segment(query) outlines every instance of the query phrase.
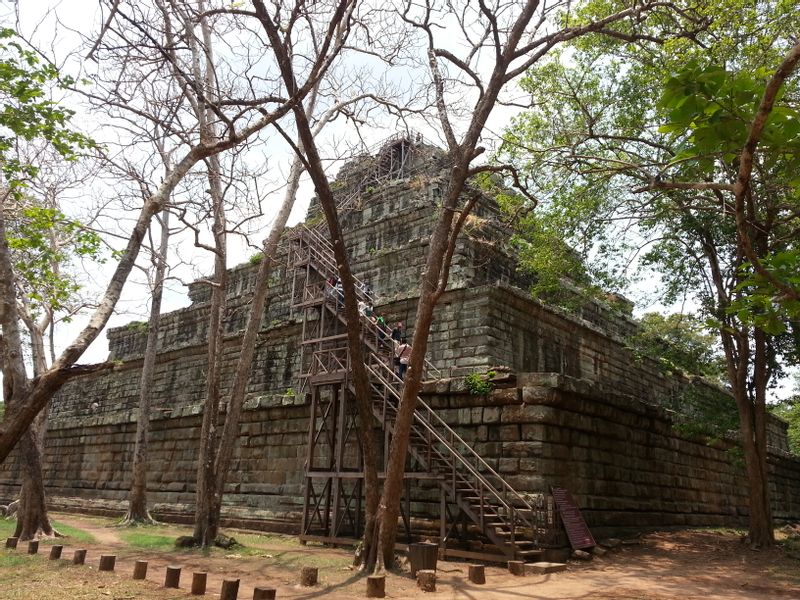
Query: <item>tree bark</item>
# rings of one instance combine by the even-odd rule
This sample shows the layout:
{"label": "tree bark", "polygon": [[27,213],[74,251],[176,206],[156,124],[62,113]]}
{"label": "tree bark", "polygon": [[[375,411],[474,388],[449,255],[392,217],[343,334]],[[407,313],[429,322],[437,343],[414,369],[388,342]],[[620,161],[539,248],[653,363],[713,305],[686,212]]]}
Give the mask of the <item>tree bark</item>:
{"label": "tree bark", "polygon": [[[330,187],[316,144],[307,111],[300,100],[293,108],[298,134],[305,157],[305,167],[314,184],[317,196],[326,218],[344,295],[344,314],[348,325],[347,331],[352,377],[358,415],[359,438],[364,461],[365,483],[365,514],[364,551],[365,567],[371,569],[377,557],[374,547],[376,518],[379,495],[379,487],[377,475],[377,459],[375,453],[371,396],[364,358],[361,329],[354,278],[351,271],[343,234],[339,223],[335,199]],[[281,41],[281,37],[262,0],[253,0],[257,15],[271,44],[285,85],[290,95],[296,94],[298,87],[288,50]],[[339,18],[345,21],[350,17],[344,15],[348,5],[342,3],[339,12]]]}
{"label": "tree bark", "polygon": [[[17,522],[14,536],[23,541],[35,539],[42,536],[52,536],[57,535],[49,520],[43,476],[44,441],[46,433],[48,408],[46,406],[29,427],[20,441],[21,474],[22,478],[17,515]],[[26,315],[22,318],[28,329],[31,345],[31,351],[35,377],[40,375],[47,370],[47,363],[43,332],[46,322],[40,326]]]}
{"label": "tree bark", "polygon": [[151,524],[156,523],[148,511],[147,489],[148,443],[149,439],[152,398],[152,389],[157,355],[162,297],[167,264],[167,258],[169,235],[169,211],[165,209],[162,213],[161,234],[159,248],[156,258],[156,267],[148,326],[148,332],[140,382],[140,397],[132,472],[132,478],[128,511],[122,522],[132,525],[144,523]]}
{"label": "tree bark", "polygon": [[[768,384],[766,345],[766,336],[762,330],[755,329],[753,333],[752,370],[751,382],[752,388],[749,392],[746,386],[736,390],[737,404],[739,412],[741,436],[748,482],[749,516],[749,538],[751,545],[758,548],[769,547],[775,543],[770,497],[767,458],[766,408],[766,388]],[[743,370],[747,368],[747,364],[737,366]]]}
{"label": "tree bark", "polygon": [[215,264],[212,288],[208,337],[206,398],[203,411],[203,422],[200,441],[200,459],[196,492],[197,504],[193,537],[204,547],[212,546],[218,534],[222,491],[217,485],[216,463],[219,451],[219,439],[218,425],[220,401],[221,366],[223,354],[224,317],[227,305],[226,220],[220,174],[220,166],[217,157],[209,159],[209,180],[214,216]]}
{"label": "tree bark", "polygon": [[14,536],[22,541],[36,539],[42,536],[52,536],[57,535],[49,520],[44,486],[42,461],[44,445],[44,436],[46,429],[47,410],[45,408],[31,425],[20,441],[19,448],[19,454],[22,467],[22,480],[16,526]]}
{"label": "tree bark", "polygon": [[[293,207],[303,168],[299,157],[293,161],[290,173],[285,197],[270,233],[263,243],[263,255],[256,278],[254,293],[244,332],[224,425],[220,439],[214,472],[217,479],[215,485],[220,495],[224,489],[231,460],[238,436],[241,415],[245,398],[247,383],[251,372],[256,343],[267,304],[267,295],[271,273],[276,262],[278,245]],[[219,512],[222,505],[218,503],[215,508]],[[219,523],[219,513],[215,519]]]}

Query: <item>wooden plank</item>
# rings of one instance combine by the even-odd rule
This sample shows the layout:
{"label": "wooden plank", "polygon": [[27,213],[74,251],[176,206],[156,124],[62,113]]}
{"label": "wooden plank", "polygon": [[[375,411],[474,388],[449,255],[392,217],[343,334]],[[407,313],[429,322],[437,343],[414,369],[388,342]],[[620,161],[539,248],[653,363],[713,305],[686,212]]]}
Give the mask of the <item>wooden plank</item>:
{"label": "wooden plank", "polygon": [[561,519],[566,531],[571,545],[573,549],[583,549],[595,547],[596,543],[580,511],[571,495],[565,488],[555,487],[551,487],[551,493],[558,508]]}
{"label": "wooden plank", "polygon": [[347,373],[344,369],[338,371],[325,373],[311,376],[310,381],[312,385],[317,386],[326,384],[339,383],[343,382],[345,380]]}
{"label": "wooden plank", "polygon": [[474,560],[478,560],[484,562],[489,562],[502,564],[506,564],[508,560],[508,556],[498,553],[481,552],[447,548],[442,550],[441,551],[445,558],[458,558]]}
{"label": "wooden plank", "polygon": [[[336,471],[328,470],[324,471],[318,470],[308,470],[305,474],[306,477],[319,478],[330,478],[335,476],[344,479],[363,479],[364,473],[360,471]],[[445,479],[443,475],[431,473],[417,472],[409,472],[404,474],[404,479],[424,480],[437,481],[441,481]],[[379,471],[378,476],[379,480],[385,479],[385,473]]]}

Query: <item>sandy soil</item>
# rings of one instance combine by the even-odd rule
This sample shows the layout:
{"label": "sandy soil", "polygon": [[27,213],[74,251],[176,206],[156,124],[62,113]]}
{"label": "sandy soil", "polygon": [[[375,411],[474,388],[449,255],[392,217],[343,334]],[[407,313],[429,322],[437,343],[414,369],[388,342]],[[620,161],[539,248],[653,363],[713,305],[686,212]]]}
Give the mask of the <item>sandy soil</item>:
{"label": "sandy soil", "polygon": [[[515,577],[499,566],[486,568],[486,585],[468,583],[466,563],[440,560],[436,593],[422,593],[408,573],[388,574],[386,585],[388,598],[453,598],[498,600],[531,598],[541,600],[582,599],[665,600],[800,599],[800,561],[786,556],[781,548],[765,551],[752,551],[732,532],[680,531],[654,533],[642,536],[637,544],[625,545],[588,563],[570,562],[567,572],[542,576]],[[104,526],[93,520],[61,513],[55,519],[91,532],[99,542],[90,548],[86,563],[95,567],[101,553],[117,554],[117,574],[129,576],[137,559],[149,561],[148,580],[163,585],[165,566],[175,564],[183,567],[181,588],[188,599],[192,571],[208,571],[208,597],[218,597],[223,578],[237,577],[241,580],[239,598],[250,600],[255,586],[276,587],[280,598],[306,599],[319,598],[337,600],[364,596],[366,584],[362,575],[348,567],[349,551],[318,546],[299,546],[288,540],[258,545],[262,556],[238,556],[234,553],[222,556],[205,557],[200,554],[145,552],[127,548],[120,539],[118,528]],[[320,584],[314,588],[302,588],[297,585],[300,567],[306,563],[320,566]],[[65,546],[64,557],[71,557],[74,546]]]}

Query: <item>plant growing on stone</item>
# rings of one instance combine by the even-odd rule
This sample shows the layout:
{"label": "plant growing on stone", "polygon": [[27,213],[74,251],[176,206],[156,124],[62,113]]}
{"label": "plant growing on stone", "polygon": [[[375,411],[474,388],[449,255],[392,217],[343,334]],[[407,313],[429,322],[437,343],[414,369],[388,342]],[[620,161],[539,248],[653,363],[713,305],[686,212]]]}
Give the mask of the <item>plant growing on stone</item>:
{"label": "plant growing on stone", "polygon": [[491,380],[497,375],[495,371],[490,370],[485,373],[471,373],[465,376],[464,382],[467,390],[473,395],[484,396],[489,395],[494,389],[494,384]]}
{"label": "plant growing on stone", "polygon": [[672,371],[677,370],[690,374],[701,375],[715,382],[721,381],[725,375],[724,361],[716,345],[717,339],[708,329],[706,324],[693,315],[676,313],[664,316],[658,313],[647,313],[638,319],[640,329],[627,340],[636,355],[657,360],[662,368]]}

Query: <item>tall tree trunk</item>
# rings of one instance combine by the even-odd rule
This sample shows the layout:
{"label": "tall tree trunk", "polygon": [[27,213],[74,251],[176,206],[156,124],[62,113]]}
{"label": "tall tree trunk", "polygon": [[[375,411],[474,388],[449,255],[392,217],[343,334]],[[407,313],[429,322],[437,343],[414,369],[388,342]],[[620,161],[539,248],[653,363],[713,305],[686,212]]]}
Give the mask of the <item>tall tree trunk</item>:
{"label": "tall tree trunk", "polygon": [[17,521],[14,536],[22,540],[29,540],[44,536],[58,535],[50,523],[47,508],[43,477],[43,460],[44,440],[48,411],[46,407],[37,417],[23,436],[18,446],[21,465],[22,482],[17,513]]}
{"label": "tall tree trunk", "polygon": [[439,117],[448,145],[449,156],[452,162],[446,195],[432,234],[425,266],[420,283],[420,294],[414,327],[413,354],[405,379],[403,392],[398,409],[378,515],[378,534],[381,556],[375,571],[380,571],[393,565],[395,544],[403,479],[410,432],[418,394],[421,388],[424,361],[436,304],[447,285],[451,260],[457,238],[466,217],[471,210],[474,200],[459,207],[462,192],[470,173],[470,163],[484,150],[477,147],[487,120],[508,78],[509,67],[516,58],[517,47],[539,3],[532,0],[522,3],[519,14],[508,26],[505,44],[496,39],[495,61],[489,78],[474,108],[469,125],[461,141],[457,140],[451,124],[446,100],[444,79],[438,65],[433,36],[428,28],[429,40],[428,57]]}
{"label": "tall tree trunk", "polygon": [[741,426],[741,433],[748,483],[749,511],[749,537],[751,545],[760,548],[774,545],[774,533],[769,488],[769,477],[767,459],[766,402],[766,389],[769,382],[768,368],[767,341],[765,333],[759,329],[753,331],[753,347],[752,390],[749,394],[746,388],[736,393]]}
{"label": "tall tree trunk", "polygon": [[[16,294],[11,256],[7,241],[5,225],[4,199],[0,206],[0,322],[3,331],[2,360],[6,409],[4,420],[7,424],[21,408],[31,391],[31,385],[26,372],[22,351],[22,338],[20,324],[20,316],[16,303]],[[15,534],[22,539],[34,539],[39,533],[52,536],[53,532],[47,514],[42,472],[41,455],[46,418],[45,410],[24,431],[20,440],[19,459],[21,463],[22,482],[17,524]],[[44,344],[41,335],[37,336],[37,328],[30,328],[35,370],[40,374],[44,369]]]}
{"label": "tall tree trunk", "polygon": [[344,313],[347,323],[348,345],[358,418],[359,436],[364,463],[365,485],[365,523],[363,555],[366,569],[371,569],[377,557],[374,547],[376,518],[379,498],[379,486],[377,474],[377,458],[375,450],[371,393],[364,360],[364,347],[361,338],[361,328],[354,277],[351,271],[343,234],[339,223],[335,200],[322,166],[322,162],[316,147],[313,134],[305,111],[301,104],[295,110],[295,120],[308,162],[307,168],[317,191],[318,198],[326,218],[344,296]]}
{"label": "tall tree trunk", "polygon": [[[348,324],[347,334],[351,365],[351,371],[358,414],[359,437],[364,461],[365,483],[365,517],[364,554],[368,566],[375,560],[375,552],[372,546],[375,536],[375,521],[379,497],[379,485],[377,475],[377,458],[375,453],[371,394],[365,365],[360,322],[354,278],[350,269],[349,260],[336,209],[336,202],[323,167],[309,120],[309,113],[300,100],[292,109],[305,160],[305,166],[315,186],[317,196],[326,218],[344,296],[344,314]],[[266,7],[261,0],[252,0],[256,14],[271,44],[287,91],[293,96],[299,91],[288,49],[281,41],[281,36]]]}
{"label": "tall tree trunk", "polygon": [[156,267],[147,338],[140,382],[140,397],[132,472],[132,478],[128,511],[122,522],[131,525],[144,523],[151,524],[156,523],[148,511],[147,489],[148,443],[149,439],[151,408],[153,393],[152,389],[157,355],[161,307],[166,270],[169,235],[169,210],[163,210],[162,215],[160,243],[156,259]]}
{"label": "tall tree trunk", "polygon": [[218,157],[214,156],[208,160],[208,175],[214,214],[215,266],[212,287],[208,339],[206,400],[203,411],[203,421],[200,443],[200,459],[196,495],[197,503],[193,538],[204,547],[212,546],[218,534],[222,491],[217,485],[218,480],[216,469],[219,446],[218,424],[220,405],[221,366],[224,352],[223,347],[224,318],[227,305],[226,228],[226,221]]}
{"label": "tall tree trunk", "polygon": [[[15,536],[23,540],[35,539],[41,536],[50,536],[58,534],[52,528],[47,511],[43,474],[44,441],[46,436],[48,407],[46,407],[32,423],[20,442],[21,474],[22,483],[20,493]],[[43,331],[33,320],[25,316],[24,321],[28,329],[31,343],[31,351],[35,377],[40,375],[47,370],[46,354]]]}

